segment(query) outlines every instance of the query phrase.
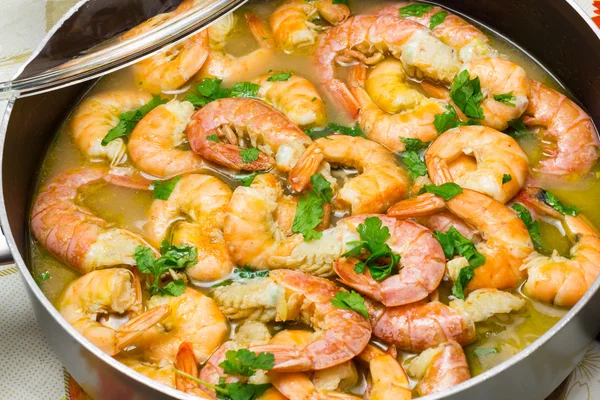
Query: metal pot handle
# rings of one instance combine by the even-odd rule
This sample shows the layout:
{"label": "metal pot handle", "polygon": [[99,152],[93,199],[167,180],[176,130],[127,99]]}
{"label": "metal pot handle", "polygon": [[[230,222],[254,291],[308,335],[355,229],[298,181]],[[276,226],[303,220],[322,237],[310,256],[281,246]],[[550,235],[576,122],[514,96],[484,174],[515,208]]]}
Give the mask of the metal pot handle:
{"label": "metal pot handle", "polygon": [[0,228],[0,266],[3,265],[10,264],[14,263],[14,261],[6,238],[1,227]]}

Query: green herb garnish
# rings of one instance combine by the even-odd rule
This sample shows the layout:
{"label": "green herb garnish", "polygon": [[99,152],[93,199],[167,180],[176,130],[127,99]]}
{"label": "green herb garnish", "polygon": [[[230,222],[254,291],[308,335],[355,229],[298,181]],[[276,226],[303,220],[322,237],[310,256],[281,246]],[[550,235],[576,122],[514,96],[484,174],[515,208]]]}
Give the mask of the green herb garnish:
{"label": "green herb garnish", "polygon": [[340,4],[348,6],[348,0],[333,0],[332,3],[332,4],[336,5],[334,4]]}
{"label": "green herb garnish", "polygon": [[451,105],[446,105],[445,107],[448,111],[440,114],[436,114],[434,118],[434,126],[439,134],[441,134],[448,130],[461,126],[480,125],[482,124],[477,121],[470,119],[466,122],[463,122],[459,120],[455,110]]}
{"label": "green herb garnish", "polygon": [[419,154],[419,152],[425,149],[429,146],[430,142],[424,142],[419,139],[411,138],[400,138],[405,146],[405,151],[400,154],[401,159],[406,166],[409,172],[409,177],[413,180],[420,176],[427,176],[427,168],[425,163]]}
{"label": "green herb garnish", "polygon": [[484,119],[483,109],[479,106],[483,100],[483,93],[481,92],[480,81],[478,77],[471,79],[468,71],[464,70],[455,77],[450,88],[450,96],[454,102],[463,112],[467,117],[479,119]]}
{"label": "green herb garnish", "polygon": [[300,197],[297,205],[295,217],[292,226],[292,232],[296,233],[300,233],[304,236],[304,240],[307,241],[314,239],[319,239],[323,234],[314,229],[323,222],[324,211],[322,206],[331,202],[332,194],[331,184],[320,174],[315,174],[310,177],[312,189]]}
{"label": "green herb garnish", "polygon": [[286,72],[288,73],[281,73],[273,75],[267,79],[268,82],[285,81],[289,80],[291,78],[292,74],[293,73]]}
{"label": "green herb garnish", "polygon": [[372,277],[377,281],[381,281],[392,275],[400,260],[400,256],[394,253],[386,242],[390,237],[389,228],[383,225],[382,221],[376,217],[367,217],[364,222],[358,225],[357,230],[361,240],[346,244],[356,246],[344,254],[343,257],[356,257],[360,255],[363,249],[370,253],[366,261],[357,263],[354,269],[356,273],[364,273],[365,267],[369,267],[369,271]]}
{"label": "green herb garnish", "polygon": [[527,127],[524,125],[523,121],[519,118],[515,118],[515,119],[508,121],[508,123],[509,127],[513,129],[514,132],[510,133],[506,133],[516,138],[523,136],[527,136],[531,134]]}
{"label": "green herb garnish", "polygon": [[331,304],[339,308],[352,310],[359,313],[367,319],[368,319],[368,311],[366,307],[364,302],[364,298],[359,294],[353,291],[349,292],[341,291],[336,293],[335,299],[331,299]]}
{"label": "green herb garnish", "polygon": [[529,210],[521,204],[517,204],[512,205],[512,209],[516,212],[518,216],[524,223],[529,233],[534,246],[535,250],[539,252],[543,251],[543,243],[541,237],[539,222],[538,221],[534,221]]}
{"label": "green herb garnish", "polygon": [[483,357],[492,354],[496,354],[499,352],[497,348],[486,348],[478,347],[473,350],[473,354],[478,357]]}
{"label": "green herb garnish", "polygon": [[261,277],[268,277],[269,275],[269,270],[254,270],[246,266],[243,267],[234,269],[234,274],[243,279],[253,279]]}
{"label": "green herb garnish", "polygon": [[433,5],[421,4],[414,4],[400,8],[400,15],[405,18],[411,16],[422,17],[426,13],[432,9],[433,9]]}
{"label": "green herb garnish", "polygon": [[260,85],[254,83],[248,82],[239,82],[235,83],[230,92],[230,97],[235,98],[243,97],[244,98],[256,98],[260,89]]}
{"label": "green herb garnish", "polygon": [[38,275],[38,277],[34,277],[34,279],[39,286],[42,282],[43,282],[51,278],[51,274],[47,271],[44,272]]}
{"label": "green herb garnish", "polygon": [[516,107],[516,105],[512,102],[517,100],[515,96],[513,96],[513,91],[506,93],[505,94],[501,94],[493,95],[494,100],[503,103],[512,107]]}
{"label": "green herb garnish", "polygon": [[240,151],[240,155],[243,163],[250,163],[257,160],[259,156],[259,149],[255,148],[256,147],[252,147],[250,148],[245,148]]}
{"label": "green herb garnish", "polygon": [[101,144],[102,146],[106,146],[114,140],[124,137],[129,137],[139,121],[146,115],[155,108],[160,105],[168,102],[168,99],[163,99],[159,96],[154,96],[150,101],[139,108],[138,109],[126,112],[119,115],[119,121],[116,126],[109,130],[106,136],[102,139]]}
{"label": "green herb garnish", "polygon": [[358,124],[353,127],[348,127],[344,126],[334,123],[330,123],[325,127],[321,127],[317,128],[315,127],[304,130],[305,134],[306,134],[314,140],[334,134],[340,134],[355,137],[359,136],[365,138],[366,136]]}
{"label": "green herb garnish", "polygon": [[210,384],[201,380],[196,377],[174,368],[174,372],[208,388],[215,390],[218,400],[258,400],[262,394],[271,387],[271,384],[246,384],[238,382],[232,383],[227,383],[221,382],[217,385]]}
{"label": "green herb garnish", "polygon": [[215,134],[213,134],[206,137],[207,141],[208,140],[216,143],[221,142],[221,141],[217,135]]}
{"label": "green herb garnish", "polygon": [[442,24],[447,16],[447,12],[445,11],[440,11],[432,16],[430,19],[430,27],[429,25],[430,30],[432,30],[439,25]]}
{"label": "green herb garnish", "polygon": [[244,176],[237,176],[235,179],[241,182],[241,185],[245,187],[249,187],[258,175],[264,173],[262,172],[254,172],[254,173]]}
{"label": "green herb garnish", "polygon": [[227,351],[225,355],[226,359],[218,365],[223,368],[224,373],[232,375],[253,376],[257,370],[261,370],[268,371],[272,369],[274,365],[274,354],[262,352],[258,354],[246,349],[241,349],[237,351],[233,350]]}
{"label": "green herb garnish", "polygon": [[223,98],[229,97],[229,90],[221,87],[222,79],[212,78],[213,79],[205,78],[196,86],[197,93],[188,93],[183,100],[188,101],[198,108],[203,107],[213,101]]}
{"label": "green herb garnish", "polygon": [[179,176],[172,179],[163,181],[154,181],[151,187],[153,191],[153,199],[168,200],[177,183],[178,183],[182,176]]}
{"label": "green herb garnish", "polygon": [[464,192],[458,184],[452,182],[448,182],[441,185],[424,185],[418,193],[419,195],[425,193],[432,193],[441,197],[447,201],[451,199],[455,196]]}
{"label": "green herb garnish", "polygon": [[512,176],[509,174],[503,174],[502,180],[502,184],[508,183],[509,182],[512,180]]}
{"label": "green herb garnish", "polygon": [[566,205],[559,200],[554,194],[546,190],[544,191],[545,199],[545,203],[553,208],[557,211],[564,215],[575,217],[580,213],[579,207]]}

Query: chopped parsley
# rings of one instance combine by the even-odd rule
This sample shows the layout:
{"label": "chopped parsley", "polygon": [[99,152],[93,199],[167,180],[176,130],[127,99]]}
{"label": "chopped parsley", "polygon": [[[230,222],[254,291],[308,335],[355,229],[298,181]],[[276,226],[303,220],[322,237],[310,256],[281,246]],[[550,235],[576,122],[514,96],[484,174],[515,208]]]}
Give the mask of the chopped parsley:
{"label": "chopped parsley", "polygon": [[470,265],[461,268],[459,275],[452,288],[452,294],[460,299],[465,299],[464,290],[468,285],[474,276],[474,270],[482,265],[486,263],[486,257],[477,251],[473,242],[462,235],[455,227],[452,227],[445,233],[438,231],[434,231],[434,234],[441,246],[447,259],[452,259],[455,255],[459,255],[465,257]]}
{"label": "chopped parsley", "polygon": [[155,108],[160,105],[168,102],[168,99],[163,99],[159,96],[154,96],[150,101],[139,108],[138,109],[126,112],[119,115],[119,121],[116,126],[109,130],[106,136],[102,139],[101,144],[102,146],[106,146],[114,140],[124,137],[129,137],[139,121],[146,115]]}
{"label": "chopped parsley", "polygon": [[159,287],[159,282],[161,275],[170,269],[177,270],[181,270],[193,265],[197,262],[197,251],[195,247],[186,244],[182,244],[175,246],[163,240],[160,247],[160,253],[161,255],[158,259],[154,259],[153,251],[149,248],[141,245],[136,247],[135,252],[133,256],[141,273],[154,275],[154,282],[149,288],[150,295],[158,294],[176,296],[181,295],[185,289],[185,284],[182,278],[171,282],[164,287]]}
{"label": "chopped parsley", "polygon": [[512,205],[512,209],[516,212],[518,217],[523,221],[529,233],[535,249],[536,251],[540,252],[544,249],[543,244],[541,237],[539,222],[538,221],[534,221],[529,210],[521,204],[517,204]]}
{"label": "chopped parsley", "polygon": [[335,299],[331,299],[331,304],[339,308],[352,310],[359,313],[367,319],[368,319],[368,311],[365,305],[364,298],[359,294],[353,291],[349,292],[341,291],[336,293]]}
{"label": "chopped parsley", "polygon": [[240,155],[243,163],[250,163],[257,160],[259,156],[259,151],[256,147],[253,147],[249,148],[245,148],[240,151]]}
{"label": "chopped parsley", "polygon": [[481,91],[480,81],[478,77],[471,79],[468,70],[464,70],[455,77],[451,85],[450,92],[450,96],[454,102],[463,112],[469,118],[483,119],[484,117],[483,110],[480,105],[483,100],[483,94]]}
{"label": "chopped parsley", "polygon": [[413,4],[400,8],[399,12],[401,16],[405,18],[411,16],[422,17],[426,13],[432,9],[433,9],[433,5],[421,4]]}
{"label": "chopped parsley", "polygon": [[230,97],[235,98],[243,97],[246,98],[256,98],[260,89],[260,85],[254,83],[248,82],[239,82],[235,83],[230,92]]}
{"label": "chopped parsley", "polygon": [[217,135],[215,134],[213,134],[206,137],[207,141],[208,140],[216,143],[221,142],[221,141]]}
{"label": "chopped parsley", "polygon": [[359,136],[360,137],[366,138],[366,136],[358,124],[358,123],[353,127],[348,127],[334,123],[330,123],[325,127],[315,127],[309,128],[304,131],[309,137],[314,140],[334,134],[340,134],[355,137]]}
{"label": "chopped parsley", "polygon": [[218,365],[223,368],[224,373],[232,375],[240,375],[249,377],[254,375],[257,370],[261,370],[268,371],[274,367],[274,354],[262,352],[258,354],[246,349],[241,349],[237,351],[233,350],[228,350],[225,355],[226,359]]}
{"label": "chopped parsley", "polygon": [[442,113],[434,115],[434,126],[439,134],[441,134],[448,130],[461,126],[482,125],[477,121],[470,119],[466,123],[459,120],[455,110],[451,105],[446,105],[445,108],[449,111]]}
{"label": "chopped parsley", "polygon": [[348,0],[333,0],[332,3],[332,4],[336,5],[334,4],[340,4],[348,6]]}
{"label": "chopped parsley", "polygon": [[442,24],[447,16],[447,12],[445,11],[440,11],[432,16],[430,19],[430,23],[429,27],[431,31],[439,25]]}
{"label": "chopped parsley", "polygon": [[514,131],[510,132],[505,132],[511,136],[516,138],[530,135],[530,132],[523,122],[520,118],[516,118],[507,122],[509,126]]}
{"label": "chopped parsley", "polygon": [[225,383],[223,378],[220,379],[220,383],[216,386],[201,380],[196,377],[174,368],[174,372],[208,388],[215,390],[218,400],[258,400],[271,386],[271,384],[251,384],[238,382],[232,383]]}
{"label": "chopped parsley", "polygon": [[234,179],[240,181],[241,185],[245,187],[249,187],[257,176],[263,172],[255,172],[253,173],[248,175],[242,176],[238,176]]}
{"label": "chopped parsley", "polygon": [[473,354],[477,357],[483,357],[492,354],[496,354],[499,352],[497,348],[488,348],[478,347],[473,350]]}
{"label": "chopped parsley", "polygon": [[512,176],[509,174],[503,174],[502,181],[502,183],[503,185],[511,181],[512,180]]}
{"label": "chopped parsley", "polygon": [[366,261],[357,263],[354,269],[356,273],[364,273],[365,267],[369,267],[369,271],[372,277],[377,281],[381,281],[392,275],[400,260],[400,256],[394,253],[386,242],[390,237],[389,228],[383,225],[381,219],[374,217],[367,217],[364,222],[358,225],[357,230],[361,240],[347,243],[346,244],[356,246],[344,254],[343,257],[358,257],[364,249],[370,254]]}
{"label": "chopped parsley", "polygon": [[513,96],[513,92],[512,91],[504,94],[497,94],[493,95],[494,100],[510,106],[512,107],[516,107],[515,103],[512,102],[517,100],[515,96]]}
{"label": "chopped parsley", "polygon": [[213,79],[205,78],[196,86],[197,93],[190,93],[183,99],[193,104],[196,108],[200,108],[215,100],[223,98],[229,97],[229,90],[221,87],[222,79],[212,78]]}
{"label": "chopped parsley", "polygon": [[464,192],[458,184],[452,182],[448,182],[441,185],[424,185],[417,194],[430,193],[437,195],[441,197],[447,201],[451,199],[455,196]]}
{"label": "chopped parsley", "polygon": [[566,205],[559,200],[554,194],[546,190],[543,191],[545,197],[544,202],[562,214],[574,217],[580,213],[579,207]]}
{"label": "chopped parsley", "polygon": [[151,187],[153,191],[153,199],[168,200],[177,183],[178,183],[182,176],[179,176],[172,179],[163,181],[154,181]]}
{"label": "chopped parsley", "polygon": [[246,266],[243,267],[234,269],[234,275],[236,275],[240,278],[245,279],[253,279],[261,277],[268,277],[269,275],[269,270],[254,270]]}
{"label": "chopped parsley", "polygon": [[406,166],[409,172],[409,177],[413,180],[420,176],[426,176],[428,171],[425,163],[419,154],[419,152],[425,149],[429,146],[430,142],[424,142],[419,139],[411,138],[400,138],[405,146],[405,151],[400,154],[401,159]]}
{"label": "chopped parsley", "polygon": [[44,272],[38,275],[38,277],[34,277],[34,279],[39,286],[42,282],[43,282],[51,278],[51,274],[47,271]]}
{"label": "chopped parsley", "polygon": [[300,197],[296,208],[296,212],[292,226],[292,232],[296,233],[300,233],[304,236],[304,240],[307,241],[314,239],[319,239],[323,234],[315,230],[318,225],[322,223],[324,214],[323,205],[331,202],[332,198],[332,192],[331,185],[321,174],[313,174],[310,179],[312,189]]}
{"label": "chopped parsley", "polygon": [[289,73],[283,73],[275,74],[268,78],[267,79],[268,82],[285,81],[289,80],[293,74],[288,72]]}

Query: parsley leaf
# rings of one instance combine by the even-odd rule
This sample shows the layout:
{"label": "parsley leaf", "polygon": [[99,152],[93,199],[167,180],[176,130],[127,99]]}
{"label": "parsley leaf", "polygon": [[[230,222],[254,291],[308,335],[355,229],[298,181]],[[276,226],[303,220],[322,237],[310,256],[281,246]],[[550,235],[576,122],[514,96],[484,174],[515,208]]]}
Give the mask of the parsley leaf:
{"label": "parsley leaf", "polygon": [[378,281],[381,281],[392,275],[400,260],[400,256],[394,253],[386,242],[390,237],[389,228],[383,225],[382,221],[376,217],[370,217],[365,219],[364,223],[358,225],[357,230],[361,240],[357,242],[349,242],[348,245],[357,245],[353,248],[341,256],[344,257],[355,257],[360,255],[363,249],[369,252],[370,254],[366,261],[355,264],[355,273],[363,273],[367,265],[372,278]]}
{"label": "parsley leaf", "polygon": [[424,142],[419,139],[415,138],[403,138],[403,137],[399,139],[402,141],[405,146],[405,151],[413,151],[418,152],[425,149],[429,146],[431,142]]}
{"label": "parsley leaf", "polygon": [[182,176],[179,176],[172,179],[163,181],[155,181],[152,183],[153,199],[168,200],[177,183],[178,183]]}
{"label": "parsley leaf", "polygon": [[342,4],[348,6],[348,0],[333,0],[332,3],[333,4]]}
{"label": "parsley leaf", "polygon": [[334,123],[330,123],[325,127],[315,127],[309,128],[304,131],[309,137],[314,140],[334,134],[340,134],[355,137],[359,136],[365,138],[366,136],[358,124],[358,123],[353,127],[348,127],[344,126]]}
{"label": "parsley leaf", "polygon": [[479,106],[483,99],[483,93],[481,92],[480,81],[478,77],[471,79],[468,71],[464,70],[455,77],[450,88],[450,96],[454,102],[463,112],[467,117],[479,119],[484,119],[483,109]]}
{"label": "parsley leaf", "polygon": [[482,357],[486,356],[490,354],[496,354],[499,352],[497,348],[488,348],[478,347],[473,350],[473,354],[477,357]]}
{"label": "parsley leaf", "polygon": [[451,259],[457,254],[466,258],[469,264],[461,269],[452,289],[453,295],[460,299],[464,299],[464,289],[474,277],[474,270],[482,265],[486,263],[486,257],[477,251],[473,242],[462,235],[455,227],[452,227],[445,233],[438,231],[434,231],[434,235],[442,247],[446,258]]}
{"label": "parsley leaf", "polygon": [[504,94],[497,94],[493,95],[494,100],[503,103],[512,107],[516,107],[516,105],[512,102],[517,100],[515,96],[513,96],[513,92],[512,91]]}
{"label": "parsley leaf", "polygon": [[285,81],[289,80],[291,78],[292,74],[293,73],[286,72],[288,73],[281,73],[273,75],[267,79],[268,82]]}
{"label": "parsley leaf", "polygon": [[237,351],[233,350],[227,351],[225,355],[226,359],[218,365],[223,368],[225,374],[249,376],[253,376],[258,369],[267,371],[273,368],[274,364],[274,354],[262,352],[258,354],[246,349],[241,349]]}
{"label": "parsley leaf", "polygon": [[159,96],[153,96],[153,98],[147,103],[137,109],[120,114],[119,121],[116,126],[111,129],[101,141],[101,145],[106,146],[112,141],[122,137],[129,137],[139,121],[147,114],[159,105],[167,103],[168,99],[163,99]]}
{"label": "parsley leaf", "polygon": [[241,182],[241,185],[245,187],[249,187],[257,176],[263,172],[255,172],[253,173],[248,175],[242,176],[237,176],[235,179]]}
{"label": "parsley leaf", "polygon": [[451,199],[455,196],[464,192],[458,184],[452,182],[448,182],[441,185],[424,185],[418,193],[419,194],[428,193],[432,193],[441,197],[447,201]]}
{"label": "parsley leaf", "polygon": [[545,203],[553,208],[557,211],[564,215],[568,215],[574,217],[580,213],[579,207],[566,205],[559,200],[554,194],[546,190],[544,191],[545,199]]}
{"label": "parsley leaf", "polygon": [[218,143],[218,142],[222,142],[216,134],[213,134],[206,137],[206,139],[210,141]]}
{"label": "parsley leaf", "polygon": [[51,274],[47,271],[46,271],[42,273],[37,277],[34,277],[34,279],[39,286],[42,282],[47,280],[51,278]]}
{"label": "parsley leaf", "polygon": [[533,220],[531,214],[527,208],[521,204],[517,204],[512,205],[512,209],[516,212],[518,216],[524,223],[527,228],[536,251],[541,252],[544,248],[541,236],[539,222]]}
{"label": "parsley leaf", "polygon": [[514,130],[514,132],[506,133],[515,138],[522,136],[526,136],[530,135],[530,132],[523,122],[520,118],[515,118],[515,119],[508,121],[508,126]]}
{"label": "parsley leaf", "polygon": [[256,147],[253,147],[249,148],[245,148],[240,151],[240,155],[243,163],[249,163],[257,160],[259,156],[259,151]]}
{"label": "parsley leaf", "polygon": [[292,226],[292,232],[297,233],[302,233],[305,241],[321,238],[322,233],[314,230],[323,220],[324,212],[323,205],[330,202],[332,198],[332,191],[330,183],[319,174],[315,174],[310,177],[312,189],[300,197],[296,208],[296,212]]}
{"label": "parsley leaf", "polygon": [[336,293],[335,298],[330,300],[332,305],[339,308],[352,310],[359,313],[367,319],[368,319],[368,311],[365,305],[363,297],[359,294],[353,291],[349,292],[341,291]]}
{"label": "parsley leaf", "polygon": [[159,281],[162,274],[170,269],[181,270],[193,265],[197,262],[197,252],[196,248],[185,244],[181,244],[176,246],[170,244],[164,239],[160,247],[161,258],[155,259],[151,249],[141,245],[136,247],[135,252],[133,256],[141,273],[154,275],[154,282],[149,288],[150,296],[157,293],[175,296],[181,295],[185,289],[185,285],[182,279],[171,282],[164,287],[159,287]]}
{"label": "parsley leaf", "polygon": [[434,126],[439,134],[441,134],[448,130],[461,126],[477,125],[481,125],[481,123],[475,120],[469,119],[466,123],[459,120],[455,110],[451,105],[446,105],[445,107],[448,111],[434,116]]}
{"label": "parsley leaf", "polygon": [[246,266],[245,266],[241,268],[242,269],[238,268],[234,269],[234,274],[243,279],[252,279],[262,277],[268,277],[269,275],[269,270],[254,270]]}
{"label": "parsley leaf", "polygon": [[190,93],[183,99],[192,103],[195,107],[200,108],[213,101],[221,98],[225,98],[229,96],[229,90],[221,87],[222,79],[212,78],[213,79],[205,78],[196,86],[197,93]]}
{"label": "parsley leaf", "polygon": [[221,382],[216,386],[201,380],[196,377],[174,368],[174,372],[206,387],[215,390],[218,400],[256,400],[261,397],[263,393],[271,387],[271,384],[244,384],[239,382],[231,383],[227,383]]}
{"label": "parsley leaf", "polygon": [[508,183],[509,182],[512,180],[512,176],[509,174],[503,174],[502,180],[502,184]]}
{"label": "parsley leaf", "polygon": [[414,4],[400,8],[400,15],[405,18],[411,16],[421,17],[427,12],[434,8],[432,5],[422,4]]}
{"label": "parsley leaf", "polygon": [[401,159],[406,166],[409,172],[410,179],[415,179],[420,176],[427,176],[428,172],[425,162],[421,158],[417,152],[413,151],[407,151],[400,154]]}
{"label": "parsley leaf", "polygon": [[429,25],[430,30],[432,30],[439,25],[443,23],[447,15],[447,11],[440,11],[432,16],[430,19],[430,27]]}
{"label": "parsley leaf", "polygon": [[260,89],[260,85],[254,83],[248,82],[239,82],[235,83],[230,92],[230,97],[236,98],[239,97],[252,98],[256,98]]}

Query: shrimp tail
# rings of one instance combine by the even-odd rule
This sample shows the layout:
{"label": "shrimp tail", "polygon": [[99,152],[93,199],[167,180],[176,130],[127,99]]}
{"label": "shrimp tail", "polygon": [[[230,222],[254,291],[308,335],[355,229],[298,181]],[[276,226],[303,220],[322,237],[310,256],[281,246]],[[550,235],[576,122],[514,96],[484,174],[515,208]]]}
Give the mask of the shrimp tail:
{"label": "shrimp tail", "polygon": [[116,348],[117,352],[132,344],[135,340],[137,338],[144,333],[151,327],[162,321],[171,314],[171,308],[167,305],[163,305],[153,308],[131,320],[119,328],[116,332],[116,337],[117,343]]}
{"label": "shrimp tail", "polygon": [[324,155],[319,150],[318,146],[313,145],[307,148],[292,170],[289,175],[289,181],[292,189],[298,192],[301,192],[310,185],[310,177],[315,173],[316,173],[320,165],[324,159]]}
{"label": "shrimp tail", "polygon": [[249,29],[252,35],[261,48],[268,49],[274,49],[276,46],[273,36],[268,27],[258,16],[250,12],[246,12],[244,15]]}
{"label": "shrimp tail", "polygon": [[334,271],[338,274],[341,283],[351,287],[361,293],[366,294],[370,297],[380,302],[384,302],[384,296],[381,292],[377,281],[376,282],[366,270],[364,274],[359,274],[354,271],[355,266],[358,260],[343,258],[335,262]]}
{"label": "shrimp tail", "polygon": [[426,193],[413,198],[401,201],[392,206],[388,211],[389,216],[401,219],[413,218],[431,215],[446,208],[445,207],[445,203],[443,199],[434,194]]}
{"label": "shrimp tail", "polygon": [[273,354],[275,358],[275,365],[272,370],[275,372],[285,372],[306,371],[314,368],[314,363],[307,354],[305,349],[301,347],[287,344],[269,344],[253,347],[251,350],[257,353],[261,352],[265,352]]}

